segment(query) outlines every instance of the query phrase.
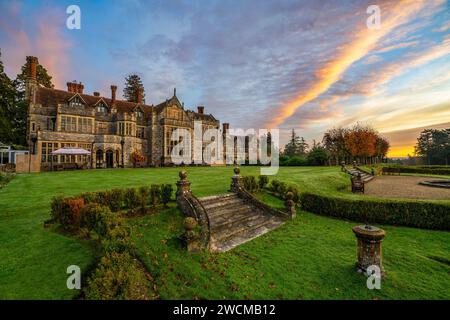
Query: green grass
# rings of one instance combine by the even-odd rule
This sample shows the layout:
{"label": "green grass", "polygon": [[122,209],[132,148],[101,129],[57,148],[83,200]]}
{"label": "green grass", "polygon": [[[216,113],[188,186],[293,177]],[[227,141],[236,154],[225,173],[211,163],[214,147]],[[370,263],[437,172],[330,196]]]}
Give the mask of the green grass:
{"label": "green grass", "polygon": [[[356,254],[355,238],[351,230],[354,223],[303,213],[277,230],[224,254],[191,254],[182,249],[177,237],[182,233],[182,214],[173,206],[164,212],[131,220],[140,258],[155,277],[158,292],[161,298],[241,298],[370,299],[374,297],[400,299],[449,299],[450,266],[444,262],[450,260],[450,233],[399,227],[382,226],[388,233],[383,245],[385,265],[388,276],[383,282],[381,291],[369,291],[365,286],[365,279],[353,271]],[[78,294],[66,288],[66,267],[74,263],[84,270],[88,270],[96,258],[88,243],[43,228],[43,222],[49,218],[51,197],[58,194],[75,195],[82,192],[162,183],[174,183],[178,178],[176,168],[160,169],[133,169],[61,172],[19,175],[0,191],[0,299],[70,299]],[[348,177],[340,173],[338,168],[297,167],[280,169],[277,179],[296,184],[303,190],[351,198],[359,197],[348,192]],[[231,167],[212,168],[187,168],[193,191],[198,197],[226,192],[233,172]],[[257,167],[243,167],[242,174],[259,174]],[[265,201],[275,206],[281,206],[280,201],[264,194]]]}

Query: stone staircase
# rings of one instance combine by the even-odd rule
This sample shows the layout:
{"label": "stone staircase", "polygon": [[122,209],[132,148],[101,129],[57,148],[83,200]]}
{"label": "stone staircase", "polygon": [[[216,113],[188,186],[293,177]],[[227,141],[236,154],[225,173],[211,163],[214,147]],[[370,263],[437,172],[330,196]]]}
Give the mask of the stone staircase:
{"label": "stone staircase", "polygon": [[243,243],[251,240],[276,228],[285,221],[281,218],[264,212],[255,206],[247,202],[235,193],[228,193],[219,195],[200,198],[198,199],[204,208],[208,216],[210,229],[210,251],[217,252],[222,252],[227,251]]}
{"label": "stone staircase", "polygon": [[352,168],[353,169],[349,169],[348,172],[349,173],[354,176],[356,176],[359,172],[361,175],[362,180],[365,184],[373,179],[375,177],[368,173],[358,169]]}

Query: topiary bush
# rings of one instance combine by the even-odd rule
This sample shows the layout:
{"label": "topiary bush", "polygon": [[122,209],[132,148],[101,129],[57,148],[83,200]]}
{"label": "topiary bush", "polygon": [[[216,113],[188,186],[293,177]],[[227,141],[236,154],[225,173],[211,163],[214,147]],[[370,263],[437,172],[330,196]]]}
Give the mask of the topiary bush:
{"label": "topiary bush", "polygon": [[269,180],[268,176],[264,175],[260,175],[258,179],[258,181],[259,189],[263,189],[268,185],[269,181]]}
{"label": "topiary bush", "polygon": [[166,208],[167,205],[170,201],[172,197],[173,190],[173,186],[170,184],[163,184],[161,187],[161,201]]}
{"label": "topiary bush", "polygon": [[160,185],[152,184],[150,187],[150,191],[149,198],[150,204],[155,207],[157,205],[161,202],[161,187]]}
{"label": "topiary bush", "polygon": [[125,208],[129,209],[133,209],[139,206],[139,201],[137,192],[135,188],[129,188],[124,191],[124,202]]}
{"label": "topiary bush", "polygon": [[300,199],[303,210],[322,215],[329,216],[363,222],[407,226],[427,229],[450,230],[450,204],[403,200],[394,201],[370,200],[353,200],[327,196],[308,193],[302,193]]}
{"label": "topiary bush", "polygon": [[255,176],[244,176],[242,179],[243,184],[245,189],[251,193],[257,192],[259,189],[259,185]]}
{"label": "topiary bush", "polygon": [[137,260],[127,252],[113,252],[107,253],[102,257],[98,266],[87,281],[87,286],[83,291],[85,299],[100,300],[145,300],[150,299],[148,281],[144,270]]}

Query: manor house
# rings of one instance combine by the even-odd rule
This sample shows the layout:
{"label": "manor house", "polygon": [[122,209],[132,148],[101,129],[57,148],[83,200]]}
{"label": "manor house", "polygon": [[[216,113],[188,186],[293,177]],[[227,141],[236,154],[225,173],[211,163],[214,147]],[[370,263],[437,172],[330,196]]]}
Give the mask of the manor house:
{"label": "manor house", "polygon": [[[170,155],[175,142],[171,140],[172,131],[178,128],[188,129],[192,134],[195,121],[202,121],[203,129],[219,129],[219,122],[213,115],[205,113],[205,108],[200,106],[194,111],[186,109],[177,97],[175,88],[172,97],[157,105],[148,105],[143,102],[141,90],[137,90],[136,103],[120,100],[116,96],[117,86],[111,85],[111,97],[103,97],[97,92],[85,95],[83,84],[76,82],[67,82],[67,90],[50,89],[38,85],[37,80],[38,58],[29,56],[27,59],[29,67],[26,88],[26,94],[29,101],[27,136],[31,152],[40,160],[40,170],[50,170],[55,166],[74,165],[89,168],[104,168],[129,167],[133,165],[133,155],[139,154],[141,159],[138,164],[142,166],[166,166],[172,164]],[[52,155],[51,152],[61,148],[79,148],[90,151],[90,155]],[[228,130],[229,124],[223,123],[224,131]]]}

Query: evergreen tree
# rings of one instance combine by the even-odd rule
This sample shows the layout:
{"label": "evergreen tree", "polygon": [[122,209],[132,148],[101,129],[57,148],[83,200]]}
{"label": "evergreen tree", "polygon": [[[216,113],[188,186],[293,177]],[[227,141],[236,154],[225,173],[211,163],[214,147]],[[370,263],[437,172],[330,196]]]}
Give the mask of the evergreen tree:
{"label": "evergreen tree", "polygon": [[284,151],[284,155],[289,156],[291,156],[298,155],[300,143],[301,143],[300,137],[297,135],[296,134],[294,129],[292,129],[290,141],[285,145]]}
{"label": "evergreen tree", "polygon": [[[36,78],[38,85],[48,88],[54,88],[54,84],[52,82],[52,76],[49,75],[47,70],[42,65],[38,64],[36,72],[37,72]],[[16,79],[15,84],[17,90],[23,92],[25,91],[25,85],[28,75],[29,66],[29,62],[27,61],[21,68],[21,73],[17,75]]]}
{"label": "evergreen tree", "polygon": [[145,91],[141,78],[136,74],[129,74],[125,79],[125,87],[123,91],[123,96],[127,101],[132,102],[137,102],[136,97],[137,89],[141,87],[142,93],[142,101],[145,102]]}
{"label": "evergreen tree", "polygon": [[14,132],[11,119],[14,114],[14,110],[15,90],[13,83],[9,78],[4,71],[4,67],[1,58],[1,51],[0,53],[0,142],[7,143],[14,143],[15,141]]}
{"label": "evergreen tree", "polygon": [[309,146],[308,145],[303,137],[301,137],[300,140],[298,147],[298,155],[302,156],[306,155],[307,151]]}
{"label": "evergreen tree", "polygon": [[[28,77],[29,63],[28,60],[21,68],[21,73],[17,75],[16,79],[12,82],[15,89],[15,93],[13,109],[11,116],[11,122],[14,135],[14,143],[20,145],[26,145],[26,134],[28,103],[25,98],[25,85]],[[54,88],[54,84],[52,82],[52,76],[49,75],[47,69],[38,63],[36,72],[37,84],[42,87],[50,88]]]}

